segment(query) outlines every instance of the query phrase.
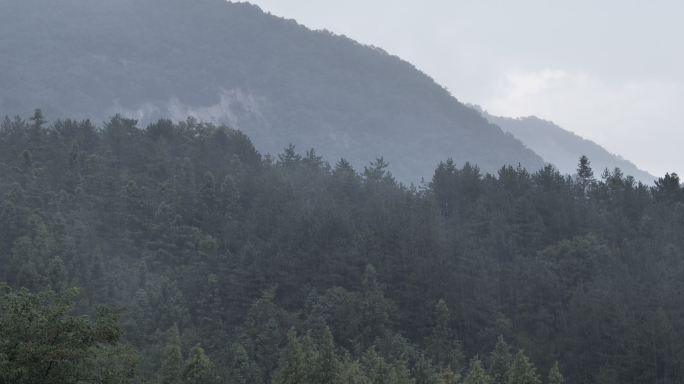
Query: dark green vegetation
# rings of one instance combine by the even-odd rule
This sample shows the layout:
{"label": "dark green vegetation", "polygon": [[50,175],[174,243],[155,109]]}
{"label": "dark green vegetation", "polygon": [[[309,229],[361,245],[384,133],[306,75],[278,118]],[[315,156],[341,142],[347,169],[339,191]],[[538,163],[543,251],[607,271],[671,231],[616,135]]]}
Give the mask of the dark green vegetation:
{"label": "dark green vegetation", "polygon": [[0,8],[0,61],[3,75],[0,79],[0,107],[5,114],[29,117],[38,106],[50,121],[60,118],[89,118],[99,124],[117,113],[140,120],[142,127],[163,117],[178,121],[192,115],[205,122],[222,123],[247,133],[262,153],[278,153],[291,142],[301,148],[314,148],[332,158],[346,157],[358,169],[366,163],[362,160],[384,156],[398,180],[417,183],[441,160],[451,157],[459,164],[469,161],[492,173],[505,163],[537,169],[545,164],[540,157],[451,96],[447,91],[409,63],[378,49],[326,31],[312,31],[294,22],[263,13],[257,6],[220,0],[25,0],[4,0]]}
{"label": "dark green vegetation", "polygon": [[[38,112],[31,121],[5,119],[0,126],[0,278],[26,298],[18,289],[65,291],[69,287],[79,287],[72,315],[91,314],[93,304],[130,307],[122,316],[123,338],[142,354],[141,378],[163,381],[253,383],[320,382],[343,375],[348,382],[432,383],[452,381],[459,373],[468,383],[483,383],[488,374],[500,383],[535,383],[531,360],[545,378],[558,361],[552,382],[558,382],[560,370],[568,383],[603,382],[674,383],[684,375],[684,193],[676,174],[667,174],[650,189],[617,170],[595,178],[585,157],[581,161],[576,180],[564,177],[548,166],[533,173],[506,165],[492,176],[469,164],[440,163],[430,182],[415,189],[396,184],[380,159],[357,172],[343,159],[331,166],[312,150],[301,153],[291,146],[276,158],[260,155],[242,132],[189,120],[175,125],[165,119],[140,130],[132,120],[115,117],[98,129],[88,121],[62,120],[48,125]],[[3,336],[0,365],[7,360]],[[116,334],[95,342],[114,343]]]}
{"label": "dark green vegetation", "polygon": [[24,289],[14,293],[5,283],[0,283],[0,357],[0,383],[24,384],[47,383],[87,383],[116,384],[131,381],[135,376],[139,357],[133,348],[129,345],[124,346],[117,343],[123,331],[117,324],[121,310],[113,310],[101,305],[96,308],[96,321],[91,323],[86,316],[76,318],[66,315],[74,306],[67,298],[77,293],[75,289],[67,290],[58,294],[51,291],[33,294]]}
{"label": "dark green vegetation", "polygon": [[504,130],[512,134],[546,161],[552,164],[563,173],[574,174],[578,157],[584,155],[591,159],[595,169],[599,170],[619,168],[626,174],[634,176],[636,180],[649,185],[653,183],[655,177],[648,173],[639,169],[631,162],[619,156],[613,154],[594,142],[583,138],[548,121],[532,116],[517,118],[500,117],[491,115],[477,106],[473,106],[476,110],[480,110],[484,117],[490,122],[499,126]]}

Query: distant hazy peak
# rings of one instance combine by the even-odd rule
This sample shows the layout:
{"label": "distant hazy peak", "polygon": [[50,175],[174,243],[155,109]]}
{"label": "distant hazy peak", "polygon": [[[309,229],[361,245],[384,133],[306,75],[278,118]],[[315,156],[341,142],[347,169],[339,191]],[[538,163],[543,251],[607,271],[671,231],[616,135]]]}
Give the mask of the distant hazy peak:
{"label": "distant hazy peak", "polygon": [[575,174],[579,158],[584,154],[591,162],[591,166],[597,176],[607,169],[611,171],[618,167],[626,175],[632,175],[635,179],[650,185],[658,178],[645,171],[641,170],[633,163],[619,155],[613,154],[598,144],[560,127],[554,123],[534,116],[512,118],[491,115],[479,105],[471,104],[465,104],[469,107],[477,111],[490,122],[495,124],[519,139],[529,148],[539,155],[546,161],[552,164],[560,171],[567,174]]}

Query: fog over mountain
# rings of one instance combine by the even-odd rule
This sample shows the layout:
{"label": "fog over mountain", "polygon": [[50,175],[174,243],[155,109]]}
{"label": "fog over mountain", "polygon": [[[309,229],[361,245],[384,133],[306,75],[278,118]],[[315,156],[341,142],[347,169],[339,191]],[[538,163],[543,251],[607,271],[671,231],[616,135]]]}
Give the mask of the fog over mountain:
{"label": "fog over mountain", "polygon": [[448,88],[461,100],[480,105],[496,116],[539,116],[601,145],[612,153],[620,154],[651,174],[660,175],[675,171],[682,173],[677,164],[684,164],[684,152],[679,149],[684,140],[684,71],[684,51],[672,48],[680,46],[684,28],[680,17],[684,12],[684,2],[668,0],[656,2],[622,1],[617,0],[558,2],[536,0],[500,1],[460,1],[426,0],[420,2],[400,0],[391,3],[381,0],[252,0],[266,11],[294,19],[312,29],[328,29],[366,44],[376,45],[410,62]]}
{"label": "fog over mountain", "polygon": [[[342,157],[349,158],[357,169],[382,156],[399,180],[413,183],[430,177],[435,165],[451,156],[458,165],[470,162],[493,174],[505,164],[521,165],[535,171],[544,164],[540,157],[453,97],[449,92],[411,64],[376,47],[366,46],[326,31],[312,31],[294,21],[275,17],[248,3],[230,3],[214,0],[188,1],[78,0],[54,2],[42,0],[9,0],[3,6],[6,11],[0,17],[0,59],[5,65],[0,97],[3,114],[29,116],[36,107],[42,108],[49,121],[61,117],[92,118],[97,124],[115,114],[137,119],[142,127],[160,118],[183,120],[189,115],[206,122],[223,123],[247,133],[261,152],[279,153],[291,142],[301,151],[313,148],[332,162]],[[30,19],[35,28],[27,28],[25,21]]]}

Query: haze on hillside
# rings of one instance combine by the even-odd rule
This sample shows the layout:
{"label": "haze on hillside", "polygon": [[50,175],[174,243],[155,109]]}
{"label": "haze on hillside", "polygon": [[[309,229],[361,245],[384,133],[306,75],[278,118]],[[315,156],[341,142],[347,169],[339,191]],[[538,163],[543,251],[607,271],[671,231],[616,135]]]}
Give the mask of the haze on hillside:
{"label": "haze on hillside", "polygon": [[[294,21],[266,14],[253,4],[216,1],[106,0],[95,3],[87,0],[67,0],[57,3],[45,0],[7,0],[0,24],[0,59],[8,64],[0,98],[6,114],[29,116],[33,108],[40,107],[50,121],[58,117],[89,118],[100,122],[117,113],[137,120],[142,127],[163,117],[177,122],[191,115],[201,121],[225,124],[248,134],[261,152],[276,155],[291,143],[301,150],[315,149],[331,162],[347,157],[358,170],[382,157],[396,177],[407,184],[430,178],[436,164],[451,157],[459,166],[468,162],[494,175],[504,165],[520,165],[533,171],[542,167],[545,161],[518,141],[457,100],[445,88],[407,62],[380,49],[325,31],[312,31]],[[21,14],[41,27],[26,30],[22,20],[9,15]]]}
{"label": "haze on hillside", "polygon": [[676,171],[682,172],[684,131],[684,50],[678,49],[682,45],[684,2],[671,0],[653,2],[608,0],[600,2],[585,0],[559,2],[538,0],[504,1],[445,1],[437,0],[413,1],[355,0],[343,1],[321,0],[253,0],[263,9],[277,15],[292,18],[313,29],[327,29],[353,38],[362,43],[376,45],[412,63],[449,89],[462,101],[480,105],[494,115],[514,118],[532,116],[550,121],[635,163],[638,167],[655,175]]}
{"label": "haze on hillside", "polygon": [[620,156],[611,153],[596,143],[581,137],[556,125],[552,122],[540,119],[535,116],[516,118],[494,116],[483,110],[478,106],[473,106],[476,110],[480,111],[485,118],[521,140],[531,149],[541,156],[544,160],[552,164],[561,172],[567,174],[575,174],[578,164],[577,159],[586,155],[591,161],[591,166],[601,174],[607,171],[613,173],[617,167],[623,174],[631,176],[645,184],[653,184],[657,177],[637,168],[634,164]]}

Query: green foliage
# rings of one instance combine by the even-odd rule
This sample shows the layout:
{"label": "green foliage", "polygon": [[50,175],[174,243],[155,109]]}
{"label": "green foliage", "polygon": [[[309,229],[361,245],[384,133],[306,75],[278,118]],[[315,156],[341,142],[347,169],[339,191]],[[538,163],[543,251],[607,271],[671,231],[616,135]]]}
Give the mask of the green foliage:
{"label": "green foliage", "polygon": [[651,187],[651,191],[655,198],[661,201],[672,203],[679,201],[680,202],[684,200],[684,195],[682,194],[681,181],[679,177],[676,173],[666,173],[665,177],[655,180],[655,185]]}
{"label": "green foliage", "polygon": [[470,366],[467,374],[464,380],[464,384],[489,384],[493,382],[491,378],[487,375],[484,369],[482,368],[480,360],[476,357],[470,361]]}
{"label": "green foliage", "polygon": [[288,343],[281,355],[278,369],[274,375],[273,384],[293,384],[308,383],[311,372],[311,367],[307,365],[307,351],[304,351],[304,347],[297,337],[294,328],[287,333]]}
{"label": "green foliage", "polygon": [[166,359],[164,361],[158,373],[158,384],[182,384],[182,380],[183,360],[181,352],[181,342],[178,328],[174,323],[174,326],[168,330],[167,334],[168,340],[165,350]]}
{"label": "green foliage", "polygon": [[59,293],[48,291],[37,293],[30,293],[26,288],[15,292],[4,284],[0,284],[2,295],[0,299],[0,383],[81,383],[85,382],[110,383],[134,383],[139,356],[131,347],[117,343],[122,333],[121,328],[117,325],[122,310],[100,306],[96,307],[95,322],[91,321],[87,316],[73,317],[68,315],[74,306],[69,298],[77,294],[76,289],[65,290]]}
{"label": "green foliage", "polygon": [[565,380],[563,376],[560,372],[558,368],[558,364],[557,361],[551,369],[548,376],[548,384],[560,384],[564,383]]}
{"label": "green foliage", "polygon": [[377,279],[375,268],[370,264],[366,266],[363,284],[363,296],[360,309],[362,318],[361,328],[361,345],[367,347],[373,344],[377,338],[381,338],[387,335],[393,325],[392,320],[395,309],[393,302],[385,298],[380,285]]}
{"label": "green foliage", "polygon": [[388,384],[390,379],[391,367],[387,363],[383,357],[377,354],[374,347],[370,348],[364,353],[362,361],[363,372],[371,384]]}
{"label": "green foliage", "polygon": [[233,347],[233,359],[231,363],[229,381],[232,384],[237,384],[258,383],[262,382],[261,377],[261,373],[258,367],[254,362],[250,361],[246,351],[241,345],[238,344]]}
{"label": "green foliage", "polygon": [[509,380],[509,384],[541,384],[540,376],[536,374],[536,369],[530,361],[528,357],[524,355],[523,350],[519,350],[515,357],[510,369]]}
{"label": "green foliage", "polygon": [[509,380],[511,366],[513,361],[513,357],[510,352],[510,348],[501,335],[500,335],[494,350],[491,354],[490,359],[490,367],[488,373],[492,380],[492,384],[508,384]]}
{"label": "green foliage", "polygon": [[212,364],[199,344],[190,349],[188,358],[185,362],[182,373],[183,384],[196,384],[211,383],[213,379],[212,368]]}
{"label": "green foliage", "polygon": [[[57,297],[77,285],[81,294],[74,297],[74,314],[92,314],[92,304],[126,305],[131,309],[122,315],[123,337],[141,353],[141,380],[183,380],[183,358],[189,351],[176,346],[172,355],[165,354],[165,331],[177,324],[181,345],[202,345],[216,383],[264,383],[309,380],[361,383],[379,382],[452,383],[460,378],[466,357],[483,356],[493,382],[507,384],[518,368],[524,380],[535,382],[536,373],[525,376],[530,361],[546,372],[559,360],[567,383],[594,382],[598,377],[619,382],[674,382],[684,374],[681,350],[684,326],[679,310],[684,289],[684,203],[671,173],[662,194],[616,171],[606,172],[579,195],[582,180],[565,177],[549,165],[532,174],[521,167],[502,167],[496,175],[481,173],[477,166],[446,161],[438,166],[430,183],[417,188],[403,186],[386,177],[383,159],[361,175],[344,159],[331,167],[313,149],[299,156],[293,146],[280,163],[258,153],[244,133],[190,119],[177,124],[162,120],[145,130],[118,116],[100,130],[88,122],[67,121],[40,124],[38,132],[20,119],[3,121],[0,133],[0,277],[12,287],[61,290]],[[504,338],[517,350],[524,348],[529,358],[527,369],[512,357]],[[97,361],[129,349],[112,344]],[[34,152],[36,131],[44,148]],[[73,189],[67,185],[69,171],[76,176]],[[302,336],[288,338],[287,330],[293,328]]]}
{"label": "green foliage", "polygon": [[335,352],[335,347],[332,335],[328,327],[326,327],[319,342],[318,351],[313,367],[314,371],[311,377],[313,382],[336,384],[340,383],[341,364]]}
{"label": "green foliage", "polygon": [[440,299],[436,305],[434,313],[436,320],[436,324],[433,328],[431,334],[426,341],[426,351],[430,354],[432,361],[443,367],[449,367],[457,372],[462,370],[463,353],[459,342],[454,336],[454,332],[450,325],[451,320],[449,311],[443,299]]}
{"label": "green foliage", "polygon": [[406,365],[406,362],[400,359],[395,365],[392,370],[391,375],[389,382],[393,384],[414,384],[416,380],[412,378],[409,370]]}

